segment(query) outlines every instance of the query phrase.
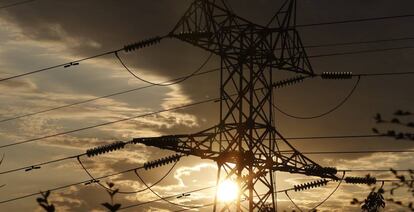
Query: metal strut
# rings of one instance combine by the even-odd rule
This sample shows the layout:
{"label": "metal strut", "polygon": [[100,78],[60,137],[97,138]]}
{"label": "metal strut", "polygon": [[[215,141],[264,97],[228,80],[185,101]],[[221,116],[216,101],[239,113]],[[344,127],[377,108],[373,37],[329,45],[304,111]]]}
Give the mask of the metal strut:
{"label": "metal strut", "polygon": [[[258,25],[238,16],[228,9],[223,0],[195,0],[168,36],[191,44],[221,57],[220,102],[220,122],[215,126],[195,134],[174,135],[146,138],[135,138],[133,142],[143,144],[216,161],[219,168],[218,181],[231,178],[237,181],[240,186],[240,195],[237,201],[230,203],[221,203],[215,200],[214,209],[218,211],[275,211],[274,182],[271,176],[273,171],[279,171],[338,179],[335,175],[336,169],[322,167],[299,152],[276,130],[273,123],[272,90],[274,83],[272,79],[273,74],[281,70],[298,73],[302,76],[315,76],[299,35],[295,28],[296,16],[296,0],[286,0],[280,9],[266,26]],[[290,155],[280,153],[281,146],[293,151]]]}

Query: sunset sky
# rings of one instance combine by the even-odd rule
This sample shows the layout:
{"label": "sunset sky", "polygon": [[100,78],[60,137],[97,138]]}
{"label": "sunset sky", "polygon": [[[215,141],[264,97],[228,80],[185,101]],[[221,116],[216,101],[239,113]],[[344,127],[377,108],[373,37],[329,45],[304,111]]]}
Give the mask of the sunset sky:
{"label": "sunset sky", "polygon": [[[119,48],[137,41],[169,33],[189,6],[192,0],[39,0],[0,10],[0,78],[7,77],[67,62]],[[219,95],[219,71],[190,78],[183,83],[164,87],[155,86],[62,109],[0,123],[0,146],[62,132],[214,98]],[[57,107],[147,85],[130,75],[111,54],[67,68],[58,68],[32,75],[0,82],[0,120]],[[0,172],[60,158],[84,153],[88,148],[117,141],[128,141],[133,138],[197,132],[217,124],[219,117],[219,103],[210,102],[181,110],[166,112],[105,126],[0,149],[0,155],[4,154]],[[386,119],[391,119],[394,112],[399,109],[414,112],[413,75],[389,76],[363,77],[355,92],[345,104],[335,112],[317,119],[305,120],[292,119],[276,111],[276,127],[286,137],[346,135],[370,135],[374,126],[382,131],[392,129],[413,133],[412,129],[392,125],[378,125],[373,118],[379,112]],[[400,38],[412,38],[398,41],[307,49],[308,55],[315,55],[364,50],[413,46],[414,36],[413,17],[396,19],[298,28],[305,46],[343,42],[353,42]],[[161,82],[185,76],[197,69],[208,57],[210,53],[175,39],[164,39],[161,43],[132,53],[119,53],[126,63],[138,75],[155,82]],[[363,0],[297,0],[297,24],[306,24],[374,17],[414,14],[414,2],[410,0]],[[286,112],[297,116],[311,116],[325,112],[339,103],[353,87],[356,79],[335,81],[328,81],[315,78],[276,91],[276,104]],[[21,171],[0,175],[0,202],[16,197],[90,179],[75,158],[48,165],[32,171]],[[414,54],[412,48],[392,51],[316,58],[310,59],[315,72],[334,71],[350,71],[357,74],[412,71]],[[215,185],[217,168],[215,162],[190,156],[181,159],[165,180],[152,188],[162,196],[169,196]],[[361,154],[337,154],[307,155],[322,166],[333,166],[343,169],[414,169],[414,153],[365,153]],[[123,150],[93,158],[80,158],[95,177],[141,166],[145,162],[174,154],[174,152],[138,145],[129,145]],[[387,150],[414,150],[414,141],[385,138],[356,138],[352,139],[290,140],[291,144],[303,152],[324,151]],[[50,200],[60,211],[105,211],[101,204],[110,198],[103,188],[94,184],[76,186],[52,192]],[[278,9],[283,0],[227,0],[234,12],[253,22],[264,25]],[[359,206],[349,205],[352,198],[364,199],[370,191],[369,186],[343,185],[328,201],[317,209],[324,211],[360,211]],[[323,200],[336,187],[336,182],[325,187],[298,193],[292,192],[291,196],[301,208],[310,209]],[[132,191],[144,188],[135,174],[132,172],[102,180],[114,182],[122,191]],[[33,197],[0,204],[0,211],[42,211]],[[187,205],[208,204],[214,200],[214,188],[170,201]],[[118,194],[115,200],[125,206],[157,199],[150,191],[133,194]],[[277,190],[318,178],[277,172]],[[183,208],[161,201],[128,209],[124,211],[175,211]],[[154,183],[171,168],[171,164],[152,170],[139,172],[147,183]],[[278,195],[278,209],[290,211],[296,208],[283,193]],[[389,172],[356,172],[349,175],[363,176],[369,173],[381,179],[393,179]],[[203,71],[220,67],[219,58],[214,55]],[[407,202],[413,196],[399,191],[394,198]],[[275,80],[281,80],[286,75],[275,70]],[[387,204],[387,210],[402,211],[398,206]],[[404,122],[414,121],[413,115],[400,119]],[[0,0],[0,6],[10,4],[13,0]],[[199,211],[212,211],[210,206]]]}

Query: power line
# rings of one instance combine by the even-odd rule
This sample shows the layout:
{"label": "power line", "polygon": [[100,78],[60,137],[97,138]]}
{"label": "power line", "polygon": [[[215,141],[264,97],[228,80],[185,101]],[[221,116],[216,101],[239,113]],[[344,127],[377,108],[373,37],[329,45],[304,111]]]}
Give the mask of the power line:
{"label": "power line", "polygon": [[25,170],[29,171],[35,167],[40,167],[44,165],[46,165],[63,161],[73,159],[75,159],[82,156],[86,155],[86,153],[81,153],[83,154],[80,154],[72,156],[64,157],[57,159],[48,161],[35,164],[19,168],[9,170],[1,172],[0,171],[0,175],[15,172]]}
{"label": "power line", "polygon": [[311,136],[293,137],[285,137],[285,139],[290,140],[306,140],[325,139],[342,139],[361,138],[368,138],[389,137],[388,135],[376,134],[362,134],[358,135],[341,135],[323,136]]}
{"label": "power line", "polygon": [[414,71],[409,71],[405,72],[393,72],[377,73],[372,73],[358,74],[354,74],[354,76],[368,77],[379,76],[385,76],[402,75],[409,75],[414,74]]}
{"label": "power line", "polygon": [[[120,95],[125,94],[136,91],[142,90],[148,88],[156,86],[154,85],[145,85],[147,86],[143,86],[127,90],[125,90],[93,98],[68,104],[63,105],[56,107],[25,114],[7,118],[0,120],[0,123],[18,119],[33,116],[40,114],[57,110],[74,106],[99,100]],[[207,71],[197,73],[191,76],[191,77],[204,75],[207,74],[215,72],[221,69],[217,68],[214,68],[216,69],[205,70]],[[170,80],[161,83],[167,83],[175,81],[179,81],[186,78],[188,79],[189,75],[186,76]]]}
{"label": "power line", "polygon": [[327,111],[322,113],[318,115],[310,116],[303,116],[293,115],[289,113],[286,112],[272,102],[272,106],[278,111],[283,114],[289,117],[297,119],[302,119],[306,120],[319,118],[330,114],[331,113],[335,111],[345,104],[353,94],[359,84],[361,78],[359,75],[358,78],[355,84],[347,96],[338,104],[332,108]]}
{"label": "power line", "polygon": [[[139,203],[126,206],[120,208],[120,210],[128,209],[131,208],[156,202],[163,200],[159,198],[157,199],[156,199]],[[184,194],[188,194],[193,193],[210,189],[215,188],[215,186],[209,186],[211,187],[206,187],[189,191],[185,192],[184,191]],[[168,196],[169,197],[164,197],[164,199],[169,199],[182,195],[183,193],[180,193],[180,194]]]}
{"label": "power line", "polygon": [[401,41],[410,40],[414,40],[414,37],[405,37],[401,38],[397,38],[385,39],[369,40],[365,41],[345,42],[333,43],[325,44],[307,45],[304,46],[304,48],[312,48],[329,47],[344,46],[361,44],[365,44],[380,43],[386,42]]}
{"label": "power line", "polygon": [[354,19],[338,21],[324,22],[305,24],[300,24],[296,25],[296,27],[303,28],[303,27],[307,27],[320,26],[327,25],[344,24],[349,23],[366,22],[370,21],[389,20],[394,19],[405,18],[414,17],[414,14],[408,14],[404,15],[387,16],[377,17],[368,18]]}
{"label": "power line", "polygon": [[372,53],[380,52],[389,51],[399,50],[410,49],[414,48],[414,46],[407,46],[403,47],[385,48],[375,49],[365,50],[353,51],[345,52],[333,53],[325,54],[311,55],[307,57],[309,58],[319,58],[336,56],[353,55],[357,54]]}
{"label": "power line", "polygon": [[134,77],[139,80],[154,86],[169,86],[180,83],[190,78],[196,74],[203,69],[205,65],[209,62],[213,55],[213,53],[210,53],[210,54],[202,64],[201,64],[199,68],[198,68],[192,73],[187,76],[182,78],[182,79],[168,83],[158,83],[152,82],[136,75],[133,71],[132,72],[119,56],[116,52],[115,55],[118,60],[125,69],[128,72]]}
{"label": "power line", "polygon": [[[125,65],[119,57],[117,53],[121,51],[126,49],[126,47],[123,48],[106,52],[88,57],[76,60],[69,62],[56,65],[24,73],[15,75],[8,77],[0,79],[0,83],[1,82],[17,78],[42,72],[54,69],[61,67],[65,67],[66,68],[69,66],[76,65],[84,61],[104,56],[108,55],[113,54],[119,59],[124,68],[129,68],[125,66]],[[327,57],[345,55],[359,54],[366,53],[370,53],[388,51],[396,50],[409,49],[414,48],[414,47],[410,46],[409,46],[404,47],[387,48],[381,49],[363,50],[357,51],[343,52],[326,54],[312,55],[307,57],[310,58],[316,58]],[[129,72],[137,77],[138,76],[132,73],[134,72],[129,71]],[[144,81],[151,84],[151,82],[146,80]],[[165,36],[161,38],[159,39],[161,39],[165,37]],[[158,83],[154,83],[152,84],[156,84]]]}
{"label": "power line", "polygon": [[84,61],[100,57],[116,53],[123,50],[123,48],[121,49],[115,50],[106,52],[99,54],[91,56],[76,60],[73,61],[68,63],[64,63],[48,67],[32,71],[20,74],[15,75],[8,77],[0,79],[0,82],[2,82],[13,79],[18,78],[25,76],[34,74],[46,71],[53,69],[59,68],[60,67],[64,67],[73,64],[77,64],[83,61]]}
{"label": "power line", "polygon": [[[0,204],[4,204],[5,203],[23,199],[41,194],[41,192],[36,192],[32,193],[24,195],[17,197],[12,198],[0,201]],[[99,179],[98,180],[110,177],[115,176],[126,173],[136,170],[144,168],[143,166],[142,166],[122,171],[106,175],[94,178],[97,179]],[[52,192],[53,191],[59,190],[82,184],[89,183],[91,183],[91,180],[86,180],[82,181],[74,183],[61,186],[49,189],[46,189]]]}
{"label": "power line", "polygon": [[[314,155],[335,154],[362,154],[367,153],[365,154],[374,153],[414,153],[414,150],[360,150],[356,151],[312,151],[302,152],[303,154]],[[0,175],[19,171],[26,170],[36,167],[40,167],[46,165],[55,163],[67,160],[75,159],[87,155],[84,153],[80,154],[66,157],[64,157],[57,159],[43,162],[30,165],[5,171],[1,172],[0,171]],[[283,154],[290,154],[294,152],[290,151],[287,151],[281,150],[280,152]],[[375,170],[378,171],[385,171],[383,170]],[[399,170],[402,171],[409,171],[407,170]],[[358,170],[352,170],[355,171],[360,171]],[[365,170],[360,170],[363,171]]]}
{"label": "power line", "polygon": [[41,140],[54,137],[60,136],[77,132],[96,128],[100,127],[114,124],[122,122],[144,117],[153,115],[165,112],[173,111],[190,107],[210,102],[214,102],[218,99],[221,99],[219,98],[210,99],[212,98],[205,100],[192,103],[166,109],[161,110],[154,112],[129,117],[112,121],[102,123],[72,130],[66,131],[39,137],[25,140],[13,143],[2,145],[1,144],[0,149],[32,142]]}
{"label": "power line", "polygon": [[[144,86],[122,91],[117,92],[106,95],[77,102],[56,107],[25,114],[12,117],[3,119],[0,120],[0,123],[14,120],[27,117],[33,116],[44,113],[53,111],[78,105],[95,101],[106,98],[120,95],[136,91],[152,87],[155,85],[146,85],[148,86]],[[378,76],[382,76],[405,75],[409,75],[414,74],[414,71],[410,72],[394,72],[376,73],[354,74],[353,76],[369,77]],[[192,76],[198,76],[218,71],[221,69],[219,68],[214,68],[216,69],[211,69],[206,71],[195,74]],[[184,78],[186,78],[186,76],[170,80],[161,83],[167,83],[180,80]]]}
{"label": "power line", "polygon": [[[165,179],[171,172],[177,164],[178,163],[178,159],[165,174],[158,180],[149,186],[146,185],[146,188],[141,189],[133,191],[124,191],[118,190],[118,192],[116,193],[123,194],[133,194],[142,192],[148,190],[148,189],[152,191],[151,188],[157,185]],[[107,190],[114,190],[110,188],[99,182],[89,171],[84,165],[80,159],[80,157],[77,157],[77,160],[80,165],[85,172],[91,179],[91,181],[97,184],[101,187]],[[133,171],[138,175],[136,170]]]}
{"label": "power line", "polygon": [[[100,177],[96,177],[93,179],[99,180],[110,177],[130,172],[144,168],[144,166],[138,166],[140,167],[133,168],[118,172],[101,176]],[[0,201],[0,204],[2,204],[23,199],[41,194],[41,192],[36,192],[28,194]],[[94,182],[91,180],[85,180],[83,181],[82,181],[65,185],[49,189],[46,189],[52,192],[53,191],[59,190],[82,184]],[[149,201],[123,207],[120,209],[125,209],[134,207],[154,202],[162,200],[163,199],[156,199],[158,200]],[[183,192],[185,193],[189,193],[196,192],[208,189],[214,188],[216,186],[209,186],[211,187],[207,187],[187,192]],[[379,171],[377,170],[341,170],[344,171],[348,172],[355,171]],[[378,181],[393,182],[398,181],[400,180],[376,180]],[[168,199],[174,197],[179,196],[177,195],[173,195],[168,197],[163,197]],[[403,171],[401,170],[396,170],[399,171]],[[279,191],[277,192],[281,192],[283,191]]]}
{"label": "power line", "polygon": [[[316,155],[333,154],[359,154],[378,153],[414,153],[414,150],[358,150],[356,151],[314,151],[302,152],[300,153],[311,155]],[[293,151],[281,151],[279,152],[286,153],[293,153]]]}
{"label": "power line", "polygon": [[148,185],[142,178],[138,173],[139,172],[135,171],[134,172],[136,175],[148,190],[152,191],[150,192],[152,193],[159,198],[159,199],[164,201],[168,203],[169,204],[176,206],[187,208],[197,208],[197,206],[191,206],[175,203],[171,201],[168,200],[168,198],[163,197],[156,192],[149,186]]}
{"label": "power line", "polygon": [[0,5],[0,9],[5,9],[13,7],[20,5],[21,5],[34,2],[34,1],[38,1],[36,0],[23,0],[25,1],[21,1],[13,3],[8,4]]}

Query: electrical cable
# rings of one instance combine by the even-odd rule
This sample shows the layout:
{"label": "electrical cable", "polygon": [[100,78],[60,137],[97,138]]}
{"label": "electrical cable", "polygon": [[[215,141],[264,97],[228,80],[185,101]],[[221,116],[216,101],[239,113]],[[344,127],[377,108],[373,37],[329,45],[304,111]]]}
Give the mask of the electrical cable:
{"label": "electrical cable", "polygon": [[20,5],[21,5],[34,2],[34,1],[38,1],[36,0],[23,0],[25,1],[21,1],[8,4],[0,5],[0,10],[3,9],[5,9],[13,7]]}
{"label": "electrical cable", "polygon": [[[80,159],[80,157],[77,157],[77,160],[79,164],[80,164],[82,168],[87,174],[91,179],[92,182],[94,182],[103,188],[107,190],[111,190],[112,192],[112,189],[99,182],[88,170],[84,165]],[[166,173],[160,179],[150,186],[149,187],[150,188],[158,184],[162,181],[169,175],[176,165],[177,165],[178,161],[176,161]],[[142,189],[133,191],[119,191],[116,193],[123,194],[133,194],[142,192],[148,190],[148,187],[147,187]]]}
{"label": "electrical cable", "polygon": [[192,73],[181,79],[176,81],[172,81],[171,83],[158,83],[152,82],[141,77],[137,75],[132,71],[126,65],[120,57],[116,51],[115,54],[115,55],[118,60],[125,69],[128,72],[134,77],[139,80],[154,86],[169,86],[177,84],[182,82],[192,77],[204,68],[204,67],[209,61],[212,57],[213,56],[213,52],[211,52],[209,56],[207,58],[201,65],[199,68],[198,68]]}
{"label": "electrical cable", "polygon": [[28,170],[31,169],[35,167],[39,167],[45,165],[59,162],[71,159],[76,159],[74,158],[80,157],[86,155],[85,153],[81,154],[80,154],[72,156],[65,157],[57,159],[44,162],[35,164],[28,166],[23,167],[9,170],[1,172],[0,171],[0,175],[10,173],[19,171],[24,170],[30,171]]}
{"label": "electrical cable", "polygon": [[345,170],[343,173],[343,175],[337,186],[335,188],[324,200],[317,205],[313,207],[310,211],[316,211],[316,207],[317,208],[323,204],[337,191],[344,179],[346,174]]}
{"label": "electrical cable", "polygon": [[[36,112],[28,113],[8,118],[2,119],[1,118],[0,123],[18,119],[33,116],[40,114],[57,110],[74,106],[99,100],[128,93],[141,90],[152,87],[154,87],[154,85],[145,85],[147,86],[143,86],[127,90],[125,90],[93,98],[68,104],[63,105],[56,107],[38,111]],[[206,74],[212,73],[217,71],[221,69],[220,68],[216,68],[194,74],[192,77],[196,76],[200,76]],[[189,75],[167,81],[163,82],[164,83],[181,80],[185,78],[188,78]]]}
{"label": "electrical cable", "polygon": [[[414,150],[364,150],[360,151],[318,151],[300,152],[303,154],[313,155],[326,154],[359,154],[378,153],[414,153]],[[294,151],[279,151],[283,154],[284,153],[294,153]]]}
{"label": "electrical cable", "polygon": [[[198,209],[207,207],[212,206],[214,206],[214,203],[210,203],[208,204],[203,205],[199,206],[197,206],[196,208],[192,208],[194,209]],[[185,211],[192,210],[193,209],[180,209],[178,210],[172,211],[175,212],[181,212]]]}
{"label": "electrical cable", "polygon": [[368,135],[340,135],[334,136],[336,135],[328,136],[311,136],[293,137],[287,137],[284,139],[291,140],[308,140],[325,139],[342,139],[361,138],[373,138],[382,137],[386,137],[388,138],[390,136],[379,134],[374,134],[370,135],[366,134]]}
{"label": "electrical cable", "polygon": [[294,206],[301,212],[303,212],[303,211],[293,200],[289,195],[287,190],[283,192],[285,193],[285,194]]}
{"label": "electrical cable", "polygon": [[289,117],[297,119],[301,119],[306,120],[319,118],[330,114],[331,113],[335,111],[344,105],[354,93],[360,82],[361,77],[359,75],[358,78],[356,82],[351,90],[347,96],[338,104],[329,110],[318,115],[310,116],[303,116],[293,115],[289,113],[286,112],[272,102],[272,106],[278,111],[283,114]]}
{"label": "electrical cable", "polygon": [[[4,204],[5,203],[23,199],[41,194],[41,192],[36,192],[32,193],[4,200],[0,200],[0,204]],[[145,167],[141,166],[139,167],[138,167],[114,173],[105,175],[104,176],[96,177],[95,179],[99,180],[102,179],[115,176],[126,173],[131,172],[137,169],[141,169]],[[53,191],[59,190],[63,189],[78,185],[87,183],[91,183],[91,180],[86,180],[82,181],[65,185],[48,189],[46,190]]]}
{"label": "electrical cable", "polygon": [[0,145],[0,149],[15,146],[45,139],[64,135],[69,134],[76,132],[92,129],[113,124],[131,120],[138,118],[140,118],[157,114],[165,112],[174,111],[194,106],[210,102],[213,102],[221,98],[211,98],[209,99],[200,101],[175,107],[170,108],[144,114],[133,116],[112,121],[100,123],[101,124],[91,125],[86,127],[74,129],[74,130],[65,131],[57,133],[30,139],[8,144]]}
{"label": "electrical cable", "polygon": [[340,21],[324,22],[317,23],[303,24],[297,24],[296,27],[300,28],[316,26],[329,25],[339,24],[352,23],[362,22],[375,21],[391,19],[405,18],[414,17],[414,14],[406,14],[404,15],[387,16],[377,17],[368,18],[354,19],[344,20]]}
{"label": "electrical cable", "polygon": [[[40,193],[42,192],[36,192],[32,193],[16,197],[4,200],[0,200],[0,204],[5,204],[3,203],[11,202],[42,194]],[[126,173],[136,170],[145,168],[142,166],[122,171],[94,178],[98,180],[102,179],[115,176]],[[91,183],[91,180],[86,180],[82,181],[65,185],[48,189],[47,190],[52,192],[53,191],[64,189],[69,187],[87,183]],[[160,201],[163,199],[158,199],[150,201],[149,201],[136,204],[123,207],[120,209],[125,209],[134,207],[154,202]],[[206,187],[186,192],[183,193],[192,193],[204,190],[210,189],[215,187],[217,186],[209,186],[211,187]],[[394,180],[390,179],[390,180],[385,179],[383,180],[377,180],[377,182],[400,182],[400,180]],[[182,193],[181,194],[164,197],[164,199],[167,199],[181,195]],[[293,188],[291,189],[276,191],[279,193],[284,192],[290,190],[294,189]]]}
{"label": "electrical cable", "polygon": [[[316,152],[301,152],[302,154],[306,154],[310,155],[315,154],[350,154],[371,153],[413,153],[414,151],[414,150],[382,150],[374,151],[376,150],[372,151],[342,151]],[[57,159],[44,162],[18,168],[0,172],[0,175],[5,174],[16,172],[18,171],[30,169],[34,167],[38,167],[67,160],[72,159],[86,155],[85,153],[81,154],[65,157]],[[348,169],[343,171],[351,172],[350,171],[354,172],[359,171],[370,171],[374,172],[379,171],[385,171],[383,172],[389,171],[391,171],[387,169],[385,170],[361,170],[351,169],[353,170]],[[295,152],[291,151],[283,151],[283,150],[279,152],[283,154],[285,153],[289,153],[290,154]],[[399,170],[396,170],[401,172],[406,171],[410,171],[410,169],[403,169]]]}
{"label": "electrical cable", "polygon": [[156,192],[149,186],[147,184],[138,173],[136,169],[134,172],[136,175],[148,190],[149,190],[156,196],[160,199],[172,205],[173,205],[186,208],[199,208],[196,206],[192,206],[184,205],[172,202],[168,200],[168,198],[163,197]]}
{"label": "electrical cable", "polygon": [[2,82],[13,79],[18,78],[25,76],[30,75],[37,73],[46,71],[57,68],[62,67],[64,67],[71,64],[76,64],[81,62],[84,61],[100,57],[108,55],[113,54],[116,52],[122,51],[123,49],[124,48],[116,50],[106,52],[91,56],[76,60],[73,61],[68,63],[64,63],[48,67],[36,70],[23,73],[0,79],[0,82]]}
{"label": "electrical cable", "polygon": [[[130,205],[121,207],[119,210],[122,210],[131,208],[147,204],[160,201],[164,199],[162,199],[158,198],[159,199],[156,199],[149,201],[142,202],[135,204]],[[185,192],[184,193],[187,194],[193,193],[210,189],[216,187],[214,186],[209,186],[211,187],[206,187],[189,191]],[[182,195],[183,193],[180,193],[181,194],[171,195],[163,198],[166,199],[168,199]]]}
{"label": "electrical cable", "polygon": [[400,50],[409,49],[413,49],[414,47],[414,46],[407,46],[403,47],[385,48],[362,50],[355,51],[343,52],[333,53],[325,54],[311,55],[307,57],[309,58],[319,58],[337,56],[352,55],[368,53],[372,53],[388,51]]}
{"label": "electrical cable", "polygon": [[384,39],[368,40],[364,41],[346,42],[330,43],[324,44],[308,45],[302,46],[305,48],[316,48],[327,47],[346,46],[350,45],[367,44],[379,43],[388,42],[399,41],[414,40],[414,37],[403,37],[401,38],[396,38]]}
{"label": "electrical cable", "polygon": [[[2,119],[1,118],[0,123],[14,120],[27,117],[34,116],[40,114],[57,110],[70,107],[103,99],[128,93],[144,89],[155,86],[153,85],[149,85],[145,86],[139,87],[133,89],[125,90],[114,93],[85,100],[68,104],[63,105],[56,107],[38,111],[36,112],[28,113],[8,118]],[[414,72],[388,72],[384,73],[372,73],[358,74],[354,74],[353,76],[369,77],[374,76],[384,76],[403,75],[407,75],[414,74]],[[221,68],[214,68],[216,69],[211,69],[206,71],[195,74],[194,76],[198,76],[218,71]],[[185,76],[183,77],[177,78],[170,81],[165,81],[165,83],[178,80],[185,78]]]}

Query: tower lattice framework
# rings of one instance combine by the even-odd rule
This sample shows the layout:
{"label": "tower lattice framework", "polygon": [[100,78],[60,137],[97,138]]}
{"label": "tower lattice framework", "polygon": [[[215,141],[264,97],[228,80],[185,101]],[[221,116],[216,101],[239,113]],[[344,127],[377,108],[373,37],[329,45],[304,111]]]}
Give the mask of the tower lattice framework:
{"label": "tower lattice framework", "polygon": [[[279,171],[332,178],[336,178],[334,172],[330,172],[300,153],[282,137],[275,127],[272,105],[273,99],[273,75],[281,70],[293,72],[304,75],[313,75],[313,71],[295,26],[296,18],[296,0],[286,0],[276,14],[266,26],[255,24],[234,14],[227,6],[223,0],[195,0],[169,35],[219,56],[221,60],[220,85],[220,119],[217,125],[198,133],[133,139],[137,142],[202,158],[214,160],[218,166],[217,183],[227,179],[232,179],[239,183],[240,191],[237,201],[229,203],[221,203],[215,200],[214,211],[262,211],[275,210],[276,197],[274,187],[275,182],[273,171]],[[292,153],[281,152],[281,146],[287,147]]]}

